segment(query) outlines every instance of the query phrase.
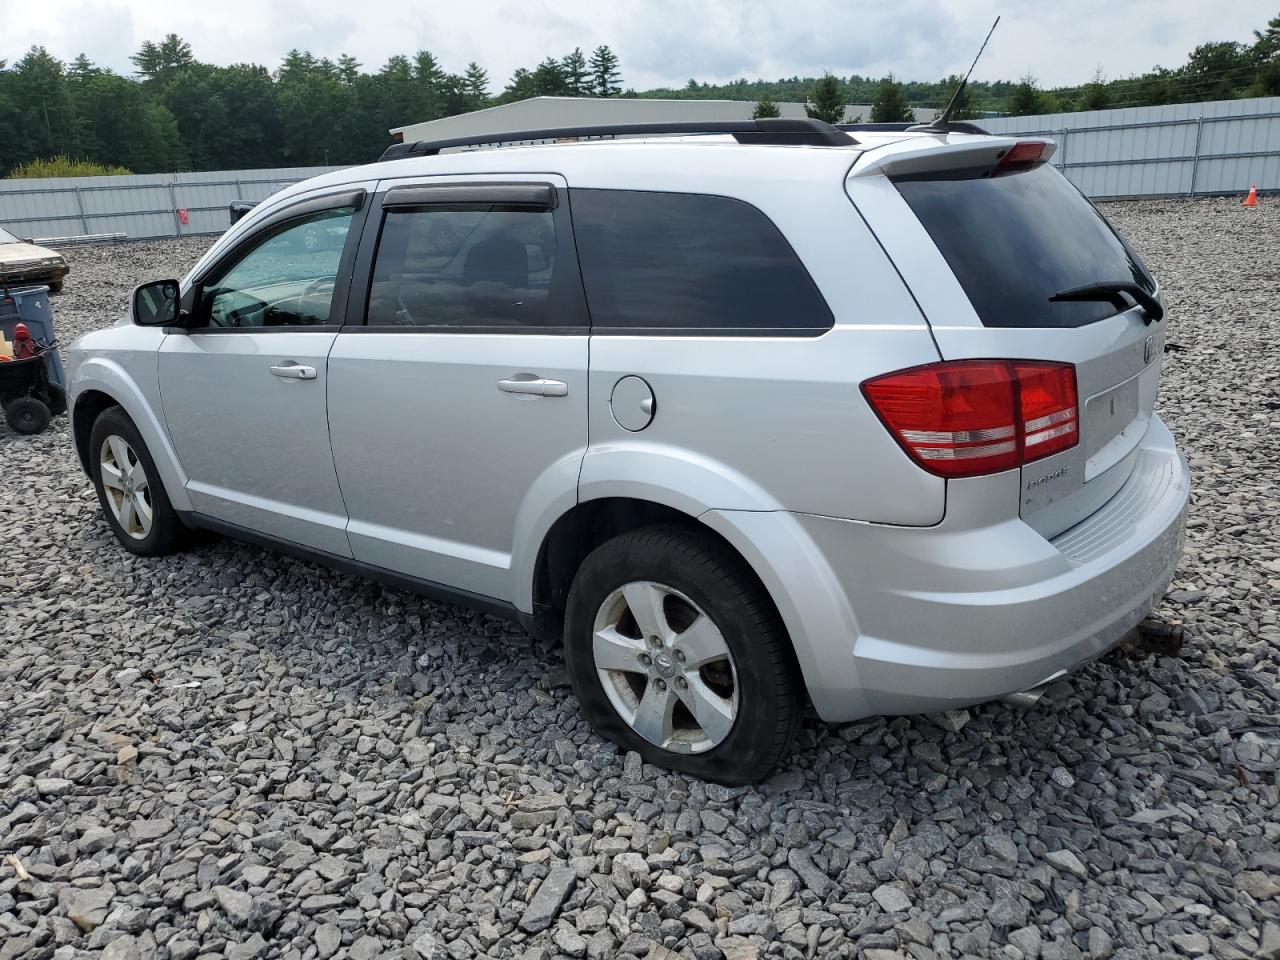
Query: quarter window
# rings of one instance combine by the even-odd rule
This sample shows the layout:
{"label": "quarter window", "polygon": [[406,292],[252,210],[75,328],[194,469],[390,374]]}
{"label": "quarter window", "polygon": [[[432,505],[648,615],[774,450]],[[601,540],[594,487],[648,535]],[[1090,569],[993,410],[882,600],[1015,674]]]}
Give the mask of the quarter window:
{"label": "quarter window", "polygon": [[425,207],[391,208],[386,212],[372,273],[366,322],[372,326],[441,327],[470,327],[546,325],[557,252],[552,210],[499,203],[469,203]]}
{"label": "quarter window", "polygon": [[826,330],[834,324],[832,314],[800,260],[774,224],[758,208],[731,198],[693,194],[582,189],[572,191],[571,204],[577,246],[593,329],[609,328],[692,331]]}
{"label": "quarter window", "polygon": [[233,262],[220,276],[203,282],[201,313],[208,326],[224,328],[256,328],[329,324],[333,297],[341,259],[354,212],[351,206],[331,209],[297,220],[275,230]]}

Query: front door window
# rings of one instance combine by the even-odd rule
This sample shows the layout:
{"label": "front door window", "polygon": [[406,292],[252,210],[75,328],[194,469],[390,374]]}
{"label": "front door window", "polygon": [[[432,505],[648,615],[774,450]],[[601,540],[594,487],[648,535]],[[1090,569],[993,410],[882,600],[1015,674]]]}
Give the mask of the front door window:
{"label": "front door window", "polygon": [[315,326],[329,323],[337,274],[355,208],[349,206],[327,210],[280,226],[235,260],[222,274],[204,282],[201,311],[205,326],[217,328],[263,328],[287,326]]}

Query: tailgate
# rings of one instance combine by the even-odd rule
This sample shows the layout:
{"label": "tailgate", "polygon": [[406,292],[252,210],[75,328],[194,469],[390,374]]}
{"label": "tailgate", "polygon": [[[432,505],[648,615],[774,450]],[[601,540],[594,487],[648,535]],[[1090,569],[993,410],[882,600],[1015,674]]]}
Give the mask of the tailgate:
{"label": "tailgate", "polygon": [[1000,358],[1056,361],[1075,365],[1081,435],[1077,446],[1022,466],[1020,515],[1046,537],[1055,536],[1099,509],[1123,484],[1132,469],[1137,448],[1153,414],[1163,352],[1163,324],[1155,322],[1126,295],[1098,294],[1098,299],[1061,301],[1051,299],[1062,291],[1105,281],[1139,285],[1138,295],[1154,294],[1157,286],[1137,256],[1099,212],[1057,170],[1041,160],[1001,165],[1016,143],[996,138],[968,138],[972,151],[966,156],[964,139],[951,137],[945,145],[918,143],[904,161],[875,164],[850,176],[848,193],[880,237],[924,310],[943,359]]}

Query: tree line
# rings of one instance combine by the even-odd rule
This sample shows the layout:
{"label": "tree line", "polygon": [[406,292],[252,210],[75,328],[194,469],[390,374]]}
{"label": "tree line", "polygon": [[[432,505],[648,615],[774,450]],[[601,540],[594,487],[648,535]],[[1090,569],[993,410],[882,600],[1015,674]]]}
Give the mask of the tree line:
{"label": "tree line", "polygon": [[0,139],[0,172],[9,172],[35,160],[61,155],[136,172],[233,169],[359,163],[374,160],[388,143],[388,128],[453,115],[534,96],[620,96],[620,62],[609,46],[599,46],[589,56],[580,50],[515,71],[506,88],[492,95],[487,71],[473,61],[459,74],[446,71],[430,51],[392,57],[376,71],[368,72],[349,54],[333,60],[292,49],[274,71],[253,63],[218,66],[197,61],[188,42],[172,33],[159,42],[147,41],[131,58],[137,76],[127,77],[93,64],[84,54],[65,64],[37,45],[10,66],[0,60],[0,128],[13,133]]}
{"label": "tree line", "polygon": [[[986,115],[1025,115],[1280,95],[1280,15],[1271,19],[1263,30],[1253,30],[1254,42],[1208,42],[1195,47],[1183,65],[1173,68],[1159,66],[1141,75],[1109,79],[1099,70],[1083,85],[1043,88],[1032,74],[1014,80],[970,81],[963,107],[969,118]],[[900,81],[893,77],[875,78],[858,76],[792,77],[774,81],[741,79],[722,84],[710,84],[691,79],[683,87],[651,89],[640,96],[676,99],[713,99],[750,100],[766,105],[789,101],[808,103],[811,114],[821,94],[846,104],[882,104],[881,115],[893,114],[896,121],[910,119],[901,113],[903,105],[941,110],[950,98],[960,78],[951,75],[936,81]],[[876,115],[862,117],[865,122],[882,122]]]}
{"label": "tree line", "polygon": [[[0,60],[0,128],[12,132],[0,140],[0,174],[32,161],[59,155],[138,172],[229,169],[359,163],[375,159],[388,142],[387,129],[538,96],[574,96],[756,100],[756,116],[776,115],[778,101],[805,102],[810,115],[838,123],[848,103],[871,104],[868,116],[851,118],[875,123],[911,120],[911,107],[942,108],[960,81],[955,75],[928,82],[836,75],[709,84],[692,79],[681,89],[625,90],[618,55],[604,45],[588,54],[579,49],[516,70],[503,89],[493,93],[487,71],[473,61],[460,73],[448,72],[430,51],[392,58],[372,72],[348,54],[333,60],[292,49],[274,70],[255,64],[220,66],[197,61],[188,42],[171,33],[158,42],[146,41],[131,59],[137,73],[127,77],[92,63],[84,54],[65,64],[37,45],[11,65]],[[1041,89],[1034,77],[970,83],[956,118],[993,114],[1019,115],[1280,94],[1280,18],[1276,16],[1249,43],[1213,42],[1197,45],[1183,65],[1111,80],[1098,73],[1082,86]]]}

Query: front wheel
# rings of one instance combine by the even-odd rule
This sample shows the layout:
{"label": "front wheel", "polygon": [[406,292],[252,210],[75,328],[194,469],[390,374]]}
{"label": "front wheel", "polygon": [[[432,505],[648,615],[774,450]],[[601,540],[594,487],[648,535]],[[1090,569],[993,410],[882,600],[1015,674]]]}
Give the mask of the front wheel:
{"label": "front wheel", "polygon": [[93,482],[107,522],[119,542],[130,552],[145,556],[162,556],[173,552],[180,547],[184,529],[180,518],[171,505],[155,464],[136,427],[127,415],[118,407],[111,407],[102,413],[94,423],[90,437],[90,463]]}
{"label": "front wheel", "polygon": [[803,697],[789,640],[763,588],[744,562],[708,532],[677,526],[663,526],[622,534],[599,547],[584,560],[571,588],[566,615],[565,645],[570,678],[588,722],[623,748],[637,751],[646,761],[728,785],[755,782],[767,776],[786,752],[802,717]]}

